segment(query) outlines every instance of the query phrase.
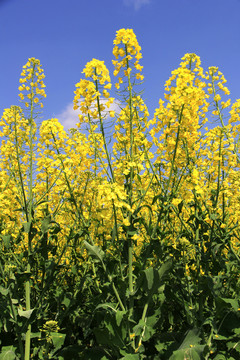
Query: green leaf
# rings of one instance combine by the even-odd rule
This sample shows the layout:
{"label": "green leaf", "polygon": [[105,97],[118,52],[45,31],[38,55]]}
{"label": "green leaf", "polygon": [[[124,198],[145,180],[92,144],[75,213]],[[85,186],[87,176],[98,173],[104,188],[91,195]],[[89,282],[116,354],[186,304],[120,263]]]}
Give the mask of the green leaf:
{"label": "green leaf", "polygon": [[27,223],[23,223],[23,228],[25,233],[29,233],[30,231],[32,222],[25,222]]}
{"label": "green leaf", "polygon": [[78,269],[74,264],[71,268],[71,272],[73,275],[77,275]]}
{"label": "green leaf", "polygon": [[236,352],[240,353],[240,340],[238,341],[230,341],[227,343],[227,347],[230,352],[233,348]]}
{"label": "green leaf", "polygon": [[163,342],[159,341],[155,346],[156,349],[159,353],[159,355],[163,355],[164,353],[168,348],[169,347],[173,344],[174,344],[174,341],[167,341]]}
{"label": "green leaf", "polygon": [[169,260],[165,262],[158,271],[158,274],[160,281],[162,278],[165,274],[167,272],[171,269],[172,265],[172,260]]}
{"label": "green leaf", "polygon": [[240,335],[240,328],[237,328],[233,329],[233,330],[236,335]]}
{"label": "green leaf", "polygon": [[149,269],[144,270],[144,273],[146,281],[143,285],[144,290],[149,292],[150,291],[149,295],[151,295],[154,293],[158,292],[158,290],[162,284],[163,282],[163,278],[166,273],[172,266],[172,262],[173,261],[169,260],[161,266],[158,270],[151,267],[147,268]]}
{"label": "green leaf", "polygon": [[4,287],[0,286],[0,293],[4,296],[8,295],[9,291],[9,289],[5,289]]}
{"label": "green leaf", "polygon": [[183,349],[190,348],[190,345],[194,346],[192,345],[199,344],[201,340],[201,338],[197,335],[199,334],[199,330],[197,329],[193,329],[188,331],[179,349]]}
{"label": "green leaf", "polygon": [[225,355],[221,354],[217,354],[214,358],[214,360],[229,360],[227,359],[226,359]]}
{"label": "green leaf", "polygon": [[116,225],[114,225],[112,231],[112,241],[114,241],[117,235]]}
{"label": "green leaf", "polygon": [[127,329],[124,325],[124,323],[123,323],[119,326],[118,327],[115,318],[112,313],[107,312],[104,317],[104,328],[94,328],[94,330],[93,331],[97,341],[100,345],[106,345],[112,348],[123,348],[125,343],[124,339],[126,339],[127,333]]}
{"label": "green leaf", "polygon": [[1,235],[2,241],[3,239],[4,246],[8,249],[10,247],[11,243],[12,236],[10,235]]}
{"label": "green leaf", "polygon": [[100,348],[91,348],[93,349],[88,349],[84,351],[83,356],[79,357],[65,357],[65,359],[78,360],[78,359],[87,360],[109,360],[109,358],[108,358],[103,354],[103,350]]}
{"label": "green leaf", "polygon": [[201,358],[197,352],[193,349],[183,349],[185,350],[180,350],[174,351],[173,355],[170,358],[170,360],[201,360]]}
{"label": "green leaf", "polygon": [[111,310],[115,312],[117,312],[116,308],[116,304],[112,303],[103,303],[105,304],[100,304],[96,306],[95,310],[102,308],[107,310]]}
{"label": "green leaf", "polygon": [[48,232],[50,232],[51,235],[57,234],[61,229],[60,225],[55,221],[51,219],[51,215],[52,214],[48,215],[42,220],[41,225],[41,230],[42,234],[44,234]]}
{"label": "green leaf", "polygon": [[69,297],[65,296],[62,302],[60,303],[66,306],[66,308],[68,308],[71,302],[71,298],[70,300]]}
{"label": "green leaf", "polygon": [[151,267],[147,268],[149,269],[144,270],[144,271],[146,278],[147,282],[148,290],[151,290],[153,286],[154,280],[154,269]]}
{"label": "green leaf", "polygon": [[18,309],[18,312],[19,316],[24,317],[28,319],[30,318],[32,313],[33,313],[34,309],[26,310],[25,311]]}
{"label": "green leaf", "polygon": [[209,215],[210,219],[215,220],[217,220],[218,216],[219,215],[212,213],[214,214],[211,214]]}
{"label": "green leaf", "polygon": [[120,325],[124,316],[127,312],[125,311],[118,310],[116,313],[116,320],[117,326],[121,326]]}
{"label": "green leaf", "polygon": [[91,255],[96,257],[102,262],[104,257],[104,253],[99,247],[95,245],[91,245],[86,241],[84,241],[85,246],[88,251]]}
{"label": "green leaf", "polygon": [[39,332],[33,333],[32,331],[31,335],[31,339],[34,338],[41,338],[41,332]]}
{"label": "green leaf", "polygon": [[133,329],[135,336],[137,336],[141,335],[141,334],[143,330],[146,326],[146,322],[143,320],[141,318],[136,326],[135,325]]}
{"label": "green leaf", "polygon": [[3,347],[2,347],[0,355],[0,360],[13,360],[17,359],[16,355],[15,354],[15,349],[17,349],[12,346],[5,346]]}
{"label": "green leaf", "polygon": [[154,314],[150,316],[147,317],[146,322],[147,326],[151,327],[152,329],[155,326],[159,319],[161,313],[161,309],[159,308],[157,308],[154,312]]}
{"label": "green leaf", "polygon": [[49,225],[51,221],[51,215],[47,215],[49,216],[46,216],[43,220],[41,224],[41,230],[43,234],[47,232],[49,228]]}
{"label": "green leaf", "polygon": [[222,335],[215,335],[213,339],[213,340],[220,341],[225,341],[229,339],[230,338]]}
{"label": "green leaf", "polygon": [[121,360],[140,360],[140,355],[138,354],[127,354],[123,357],[119,359]]}
{"label": "green leaf", "polygon": [[230,305],[235,311],[238,311],[239,307],[239,303],[238,303],[237,299],[222,298],[222,296],[220,299],[220,296],[217,300],[221,302],[219,303],[223,303],[220,305],[223,305],[224,302],[226,305]]}
{"label": "green leaf", "polygon": [[199,330],[197,329],[193,329],[188,331],[183,341],[178,350],[174,351],[172,355],[169,360],[183,360],[187,359],[192,360],[201,360],[201,355],[204,351],[206,347],[206,345],[199,345],[200,341],[201,343],[201,338],[197,335],[199,334]]}
{"label": "green leaf", "polygon": [[54,348],[55,348],[55,351],[59,349],[63,346],[65,340],[66,334],[58,333],[54,332],[52,332],[50,333]]}

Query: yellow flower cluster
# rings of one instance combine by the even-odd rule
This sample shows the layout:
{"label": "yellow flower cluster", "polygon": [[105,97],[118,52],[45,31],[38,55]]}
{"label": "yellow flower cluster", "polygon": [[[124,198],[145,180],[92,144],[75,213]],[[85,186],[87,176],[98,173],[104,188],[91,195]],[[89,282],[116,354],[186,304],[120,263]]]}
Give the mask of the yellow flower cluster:
{"label": "yellow flower cluster", "polygon": [[4,165],[1,163],[0,180],[0,230],[2,235],[6,235],[10,234],[14,237],[17,233],[17,231],[21,225],[21,219],[17,213],[16,213],[15,209],[19,207],[19,204],[17,200],[18,190],[14,180],[8,172],[4,169]]}
{"label": "yellow flower cluster", "polygon": [[24,103],[26,107],[31,109],[32,107],[37,105],[42,108],[43,106],[41,99],[47,97],[44,89],[45,87],[43,80],[45,77],[42,67],[39,60],[34,58],[29,58],[27,63],[23,67],[20,80],[19,81],[21,85],[19,87],[19,92],[20,90],[19,97]]}
{"label": "yellow flower cluster", "polygon": [[196,157],[200,147],[199,141],[201,134],[199,130],[202,126],[207,121],[206,114],[208,110],[209,104],[207,100],[209,96],[204,91],[205,84],[204,79],[203,70],[200,65],[200,58],[194,54],[186,54],[183,58],[179,68],[173,71],[172,75],[165,85],[167,105],[163,100],[159,100],[159,108],[155,110],[154,118],[151,122],[154,126],[150,132],[159,155],[156,161],[156,165],[161,161],[166,171],[162,174],[168,177],[170,170],[173,159],[175,163],[175,168],[179,170]]}
{"label": "yellow flower cluster", "polygon": [[[117,59],[112,61],[115,68],[114,72],[114,76],[117,76],[123,69],[123,75],[127,77],[130,76],[131,71],[135,68],[135,78],[138,79],[143,80],[144,77],[141,73],[143,66],[139,65],[139,61],[142,57],[141,51],[141,47],[138,43],[136,36],[132,29],[122,29],[116,32],[116,37],[113,43],[114,43],[113,55]],[[119,89],[120,85],[123,81],[122,77],[118,77],[118,81],[115,85],[116,88]],[[120,61],[118,59],[119,57],[122,58]]]}
{"label": "yellow flower cluster", "polygon": [[[240,214],[239,195],[240,181],[239,168],[240,100],[236,101],[230,108],[228,125],[224,125],[222,115],[230,105],[229,99],[223,102],[224,97],[229,95],[224,76],[216,67],[212,67],[204,74],[200,59],[196,54],[186,54],[181,60],[180,66],[174,70],[165,85],[165,99],[160,101],[151,120],[147,106],[140,95],[132,92],[131,84],[135,83],[136,78],[142,80],[140,61],[142,54],[135,35],[131,29],[122,29],[117,32],[114,42],[114,75],[118,76],[122,70],[127,84],[124,90],[127,101],[120,103],[118,115],[112,129],[111,148],[109,152],[105,133],[106,125],[103,119],[114,114],[109,109],[114,100],[110,95],[111,83],[109,72],[103,61],[94,59],[87,63],[83,71],[85,77],[76,84],[74,108],[80,110],[80,124],[87,120],[90,129],[87,136],[75,129],[68,134],[56,118],[42,121],[37,141],[35,122],[30,124],[21,108],[13,107],[5,110],[0,122],[2,140],[0,150],[0,219],[2,223],[1,233],[18,235],[22,225],[22,213],[16,209],[23,208],[23,192],[19,184],[21,180],[28,196],[30,137],[36,143],[37,154],[32,157],[35,167],[35,172],[33,193],[36,228],[41,230],[41,222],[47,212],[60,226],[61,230],[58,234],[58,253],[67,248],[61,261],[70,267],[73,250],[86,257],[81,243],[87,238],[92,243],[105,246],[117,255],[122,242],[131,239],[135,257],[140,256],[143,248],[152,240],[160,242],[172,255],[178,251],[186,260],[186,271],[188,275],[197,270],[192,261],[196,255],[196,244],[206,253],[210,247],[211,229],[215,226],[219,232],[234,226],[236,236],[231,237],[232,246],[239,252],[239,218]],[[20,98],[32,108],[39,103],[40,96],[45,97],[42,68],[39,61],[32,57],[24,67],[21,77]],[[218,124],[210,129],[204,127],[208,120],[208,114],[213,104]],[[193,219],[199,219],[201,214],[203,220],[197,229]],[[120,76],[116,88],[125,80]],[[154,256],[147,263],[153,263],[158,260]],[[198,237],[199,231],[203,232],[202,239]],[[221,253],[227,258],[227,249]],[[41,236],[35,235],[36,244]]]}
{"label": "yellow flower cluster", "polygon": [[[97,82],[97,79],[102,86],[103,84],[104,86],[105,82],[110,83],[111,81],[109,74],[109,72],[104,63],[104,61],[101,61],[96,59],[92,59],[92,61],[88,62],[85,67],[83,71],[83,74],[84,72],[86,78],[90,78]],[[111,86],[106,84],[107,88],[111,88]]]}
{"label": "yellow flower cluster", "polygon": [[232,109],[229,112],[229,113],[231,116],[229,119],[228,123],[231,124],[231,123],[235,123],[240,121],[240,99],[239,99],[232,105]]}
{"label": "yellow flower cluster", "polygon": [[[19,172],[21,168],[23,182],[24,181],[27,181],[28,174],[29,160],[29,156],[28,149],[30,145],[29,141],[29,137],[30,129],[28,120],[24,116],[23,112],[21,108],[13,105],[10,109],[5,109],[2,117],[0,122],[1,130],[0,135],[5,137],[2,141],[0,150],[3,167],[6,170],[13,173],[15,180],[19,179],[20,174]],[[36,140],[36,124],[32,121],[33,131],[33,139]],[[32,154],[33,158],[35,158],[35,154]]]}
{"label": "yellow flower cluster", "polygon": [[[128,104],[122,109],[116,122],[115,129],[113,136],[116,141],[113,145],[113,154],[115,158],[113,158],[113,165],[116,170],[116,175],[119,181],[124,182],[124,177],[130,173],[130,169],[133,168],[137,173],[141,173],[142,170],[149,167],[149,159],[154,158],[150,151],[152,144],[146,137],[146,132],[149,126],[148,116],[149,117],[148,108],[140,96],[132,97],[132,108],[134,109],[130,127],[130,106]],[[134,143],[132,147],[132,157],[130,156],[131,140],[131,130]]]}
{"label": "yellow flower cluster", "polygon": [[218,116],[222,123],[222,113],[224,109],[230,106],[231,102],[231,100],[229,99],[225,101],[221,101],[223,96],[219,94],[219,92],[220,92],[224,93],[223,97],[224,96],[231,94],[229,90],[224,84],[227,82],[224,76],[218,69],[218,67],[210,67],[208,71],[207,73],[206,71],[206,79],[212,80],[208,83],[208,92],[209,94],[213,94],[214,105],[214,109],[212,110],[212,114]]}
{"label": "yellow flower cluster", "polygon": [[[109,108],[115,99],[110,97],[110,94],[107,90],[111,89],[111,81],[108,70],[103,61],[95,59],[87,63],[83,71],[86,78],[90,78],[92,80],[82,79],[75,85],[76,87],[74,101],[74,110],[80,109],[81,113],[79,116],[80,124],[84,121],[88,121],[90,116],[94,119],[98,119],[107,108]],[[114,112],[110,111],[109,114],[112,118],[114,116]],[[103,101],[104,98],[107,101]]]}

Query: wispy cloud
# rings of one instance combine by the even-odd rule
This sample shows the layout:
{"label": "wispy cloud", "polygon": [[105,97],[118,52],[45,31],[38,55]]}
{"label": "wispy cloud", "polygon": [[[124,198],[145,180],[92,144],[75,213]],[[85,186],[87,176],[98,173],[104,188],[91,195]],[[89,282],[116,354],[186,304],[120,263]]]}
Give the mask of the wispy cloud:
{"label": "wispy cloud", "polygon": [[134,6],[134,8],[136,11],[140,9],[143,5],[150,4],[151,0],[124,0],[124,5],[129,6]]}
{"label": "wispy cloud", "polygon": [[[66,129],[64,130],[69,130],[71,128],[77,128],[76,124],[77,124],[79,120],[78,115],[82,113],[81,112],[80,110],[74,110],[73,107],[73,103],[69,103],[63,110],[60,114],[56,115],[56,117],[64,127]],[[115,100],[105,112],[106,114],[106,119],[109,118],[108,113],[110,111],[120,112],[120,110],[119,103]],[[104,104],[107,100],[105,98],[100,100],[100,103]]]}
{"label": "wispy cloud", "polygon": [[74,110],[73,107],[73,103],[71,102],[64,108],[62,112],[57,115],[56,116],[56,117],[64,127],[65,129],[66,130],[76,127],[76,125],[78,121],[78,117],[79,111]]}

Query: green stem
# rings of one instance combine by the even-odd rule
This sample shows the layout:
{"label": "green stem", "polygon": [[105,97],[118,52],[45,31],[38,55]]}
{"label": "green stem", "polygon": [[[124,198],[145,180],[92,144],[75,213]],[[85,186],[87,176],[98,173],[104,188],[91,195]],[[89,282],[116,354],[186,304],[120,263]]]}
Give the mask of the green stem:
{"label": "green stem", "polygon": [[[184,105],[183,103],[181,110],[179,118],[179,122],[176,140],[173,157],[171,164],[171,168],[165,191],[165,197],[167,197],[168,189],[169,188],[175,163],[175,162],[177,151],[179,141],[180,133],[180,127],[182,119],[183,113]],[[154,228],[151,237],[153,240],[155,237],[156,232],[159,227],[159,222],[162,215],[162,213],[160,210],[159,212],[155,227]],[[168,196],[167,201],[168,205],[171,200],[170,196],[169,198]],[[171,194],[173,190],[172,188],[171,192]],[[166,217],[168,214],[165,215],[165,216]]]}
{"label": "green stem", "polygon": [[[97,102],[98,112],[100,123],[100,128],[104,144],[104,148],[107,156],[108,166],[109,166],[113,182],[114,181],[114,175],[113,171],[109,154],[106,142],[105,134],[104,129],[102,117],[101,113],[100,102],[99,96],[97,96]],[[96,87],[96,91],[98,92],[98,82],[96,79],[95,83]],[[96,68],[95,71],[95,75],[97,75],[96,72]]]}
{"label": "green stem", "polygon": [[[231,141],[226,129],[226,126],[224,125],[223,118],[219,105],[219,101],[217,100],[215,103],[218,114],[222,128],[225,134],[227,139],[228,139],[229,145],[231,145]],[[212,84],[212,88],[214,97],[216,96],[216,90],[214,81],[213,76],[214,75],[211,75],[212,81],[211,79]],[[236,149],[234,149],[233,152],[236,156],[237,161],[238,165],[240,161],[239,156],[236,151]]]}
{"label": "green stem", "polygon": [[[31,223],[33,218],[33,115],[34,105],[33,101],[34,93],[34,88],[31,84],[31,109],[29,121],[30,129],[30,163],[29,186],[29,207],[27,212],[28,214],[28,221],[30,224],[30,229],[28,233],[28,257],[27,272],[30,277],[31,270],[30,259],[32,251],[32,233],[31,231],[32,227]],[[25,343],[25,360],[30,360],[31,338],[31,323],[29,322],[26,334]],[[31,291],[30,280],[28,279],[25,285],[26,307],[26,311],[31,310]],[[31,83],[34,83],[35,64],[33,64],[32,76]]]}
{"label": "green stem", "polygon": [[172,176],[173,171],[176,157],[177,151],[180,135],[180,127],[182,119],[183,113],[184,105],[183,103],[181,110],[179,119],[179,123],[178,128],[176,140],[174,151],[173,158],[171,165],[170,173],[167,184],[166,193],[167,194],[170,183]]}
{"label": "green stem", "polygon": [[112,175],[113,178],[113,173],[111,168],[110,166],[111,175],[109,173],[105,163],[104,162],[100,153],[98,149],[99,147],[97,143],[96,138],[94,132],[92,128],[91,118],[90,117],[88,113],[89,124],[90,128],[90,133],[92,137],[94,144],[95,166],[95,171],[94,175],[97,176],[96,168],[98,167],[96,165],[97,155],[99,159],[101,164],[103,167],[109,179],[111,179],[111,177]]}
{"label": "green stem", "polygon": [[136,353],[141,345],[142,341],[142,339],[143,339],[146,327],[146,317],[149,305],[150,299],[151,296],[152,298],[152,292],[149,293],[151,294],[149,294],[147,302],[145,303],[143,311],[141,320],[144,321],[145,324],[142,331],[141,336],[140,334],[139,338],[136,351]]}
{"label": "green stem", "polygon": [[120,306],[123,312],[124,310],[125,312],[125,308],[123,304],[117,289],[116,288],[111,276],[109,275],[106,267],[103,261],[102,262],[101,260],[104,271],[106,274],[109,280],[109,281],[111,284],[116,297]]}
{"label": "green stem", "polygon": [[[29,219],[28,216],[27,201],[24,187],[24,183],[23,180],[21,167],[20,162],[19,148],[18,141],[17,127],[16,118],[16,112],[15,113],[15,124],[14,128],[15,142],[16,151],[18,168],[20,182],[23,199],[25,216],[26,216],[26,220],[28,223]],[[16,108],[15,107],[15,112],[16,110]]]}
{"label": "green stem", "polygon": [[[29,360],[30,358],[31,337],[31,323],[29,323],[28,326],[25,339],[25,360]],[[31,293],[30,290],[30,282],[31,281],[27,280],[25,286],[26,305],[26,311],[31,309],[30,298]],[[27,265],[27,273],[29,274],[31,270],[29,262]]]}
{"label": "green stem", "polygon": [[[114,219],[116,234],[117,240],[117,244],[120,244],[119,234],[117,224],[117,219],[116,208],[114,202],[115,201],[112,201],[113,205]],[[120,272],[122,280],[124,280],[123,274],[122,271],[122,267],[121,256],[119,256],[119,264]]]}
{"label": "green stem", "polygon": [[[128,247],[128,267],[129,275],[128,273],[129,281],[129,317],[131,320],[131,318],[133,314],[134,303],[133,292],[133,248],[132,239],[131,235],[127,235]],[[128,71],[128,79],[129,101],[129,106],[130,116],[129,120],[130,142],[130,160],[132,163],[133,159],[133,115],[132,92],[132,86],[131,81],[130,74]],[[133,176],[133,168],[131,165],[130,170],[130,176],[129,199],[129,204],[132,209]],[[127,62],[127,72],[129,69],[129,61],[127,57],[128,55],[127,45],[125,45],[125,50]],[[129,214],[129,221],[131,221],[131,218]]]}

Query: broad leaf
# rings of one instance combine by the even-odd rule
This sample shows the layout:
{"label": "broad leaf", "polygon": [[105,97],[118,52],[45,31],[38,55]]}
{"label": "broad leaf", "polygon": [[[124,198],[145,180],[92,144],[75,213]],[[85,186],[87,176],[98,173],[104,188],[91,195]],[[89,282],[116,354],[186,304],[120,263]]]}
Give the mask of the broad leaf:
{"label": "broad leaf", "polygon": [[55,351],[59,349],[63,346],[65,340],[66,334],[58,333],[54,332],[52,332],[50,333],[54,348],[55,348]]}
{"label": "broad leaf", "polygon": [[28,319],[30,318],[32,313],[33,313],[34,309],[26,310],[25,311],[18,309],[18,312],[19,316],[24,317]]}
{"label": "broad leaf", "polygon": [[86,241],[84,241],[85,246],[88,251],[91,255],[96,257],[102,262],[104,257],[104,253],[99,247],[95,245],[91,245]]}
{"label": "broad leaf", "polygon": [[17,349],[12,346],[5,346],[3,347],[2,347],[0,355],[0,360],[13,360],[17,359],[16,355],[15,354],[15,349]]}

